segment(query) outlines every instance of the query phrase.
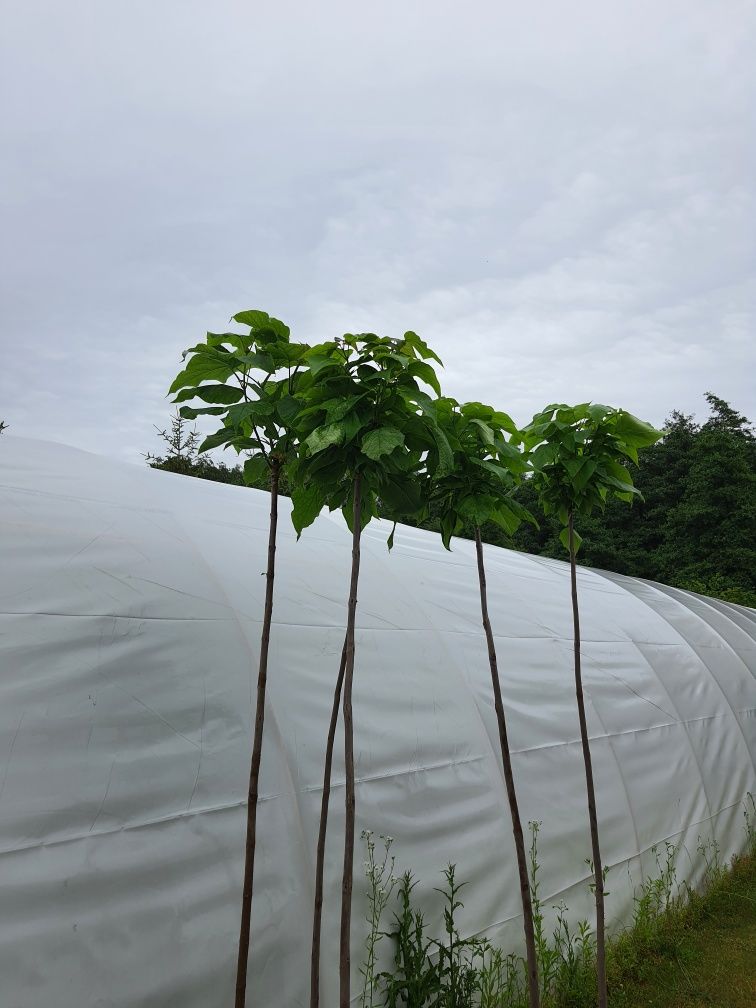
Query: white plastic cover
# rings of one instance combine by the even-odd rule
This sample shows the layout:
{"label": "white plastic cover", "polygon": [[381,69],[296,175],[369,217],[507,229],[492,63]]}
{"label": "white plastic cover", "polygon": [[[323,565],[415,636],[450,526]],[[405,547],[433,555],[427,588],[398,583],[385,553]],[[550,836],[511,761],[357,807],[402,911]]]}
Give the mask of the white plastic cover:
{"label": "white plastic cover", "polygon": [[[0,440],[0,972],[3,1008],[171,1008],[224,1008],[232,1003],[245,824],[245,803],[264,578],[268,495],[120,463],[69,448],[4,436]],[[422,879],[417,891],[433,925],[439,923],[438,872],[451,860],[466,881],[463,926],[511,949],[520,947],[519,899],[471,542],[456,541],[450,554],[433,534],[402,527],[389,555],[385,527],[375,522],[364,534],[354,695],[358,826],[394,836],[399,868],[413,867]],[[615,923],[627,917],[634,886],[653,865],[651,846],[668,839],[681,845],[680,875],[700,879],[697,839],[716,837],[724,859],[744,844],[742,801],[756,786],[756,612],[593,569],[579,571],[585,679],[602,843],[609,874],[608,914]],[[351,542],[339,516],[324,515],[296,542],[282,502],[260,810],[250,983],[253,1005],[292,1006],[306,1004],[314,856],[326,732],[343,635]],[[590,851],[572,672],[572,636],[568,568],[559,562],[486,547],[490,598],[523,820],[541,820],[542,895],[548,906],[564,898],[574,916],[591,914],[585,859]],[[335,1004],[343,800],[342,754],[339,739],[329,834],[323,961],[324,1007]],[[354,991],[365,930],[361,861],[358,852],[353,920]]]}

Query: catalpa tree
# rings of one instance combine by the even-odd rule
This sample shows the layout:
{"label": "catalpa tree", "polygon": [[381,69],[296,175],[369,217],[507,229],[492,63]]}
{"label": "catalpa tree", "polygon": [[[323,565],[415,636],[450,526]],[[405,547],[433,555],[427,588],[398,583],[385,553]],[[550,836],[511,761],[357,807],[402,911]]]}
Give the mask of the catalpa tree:
{"label": "catalpa tree", "polygon": [[181,417],[189,419],[205,416],[220,418],[221,426],[200,444],[200,453],[216,447],[231,448],[246,457],[243,470],[246,483],[256,487],[267,474],[270,491],[270,513],[265,598],[258,669],[254,730],[248,791],[244,878],[235,995],[236,1008],[245,1006],[246,996],[256,844],[257,807],[263,736],[268,657],[272,618],[279,487],[282,472],[296,458],[296,440],[293,423],[301,406],[295,392],[306,371],[306,345],[291,343],[289,327],[262,311],[250,310],[237,313],[232,320],[248,328],[248,332],[207,333],[206,340],[183,353],[186,364],[171,386],[177,404],[199,399],[205,406],[180,406]]}
{"label": "catalpa tree", "polygon": [[429,472],[428,506],[440,519],[442,539],[446,549],[450,547],[451,537],[471,521],[474,527],[482,621],[486,638],[505,783],[516,853],[526,949],[527,978],[530,1008],[538,1008],[540,1001],[534,923],[525,844],[516,791],[493,632],[489,616],[481,526],[492,520],[512,536],[524,519],[535,524],[534,517],[511,496],[528,467],[527,457],[509,439],[520,434],[509,415],[477,401],[460,406],[452,399],[440,399],[431,406],[453,452],[453,464],[449,472]]}
{"label": "catalpa tree", "polygon": [[638,450],[657,442],[663,433],[625,411],[598,404],[585,403],[576,406],[552,405],[537,414],[520,435],[524,447],[531,452],[534,487],[545,515],[555,514],[563,527],[560,538],[569,553],[574,634],[574,662],[575,686],[586,780],[596,912],[598,1008],[607,1008],[605,944],[604,878],[601,856],[592,763],[585,711],[581,669],[579,610],[576,571],[576,556],[582,540],[575,526],[581,517],[603,508],[611,495],[629,503],[640,494],[627,467],[628,461],[638,464]]}
{"label": "catalpa tree", "polygon": [[355,660],[355,628],[361,532],[373,517],[380,515],[396,520],[417,514],[423,505],[421,472],[429,462],[436,471],[450,468],[453,462],[447,439],[429,408],[432,398],[419,386],[422,382],[438,394],[439,386],[431,361],[441,361],[415,333],[408,332],[400,339],[381,338],[373,334],[348,335],[312,348],[305,357],[309,370],[297,393],[302,402],[296,421],[300,446],[298,460],[292,471],[293,522],[298,534],[317,517],[323,507],[340,508],[352,535],[352,556],[344,650],[335,690],[327,747],[316,866],[316,883],[311,966],[311,1007],[319,1005],[320,938],[323,891],[323,870],[333,745],[340,701],[343,709],[345,766],[345,827],[339,962],[340,1007],[348,1008],[350,997],[350,933],[355,821],[355,796],[352,697]]}

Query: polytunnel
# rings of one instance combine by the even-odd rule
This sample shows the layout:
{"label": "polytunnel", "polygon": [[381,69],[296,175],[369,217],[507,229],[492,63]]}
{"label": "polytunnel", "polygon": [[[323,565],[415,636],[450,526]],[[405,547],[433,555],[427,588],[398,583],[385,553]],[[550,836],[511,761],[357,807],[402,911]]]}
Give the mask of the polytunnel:
{"label": "polytunnel", "polygon": [[[239,919],[247,786],[269,509],[267,494],[161,472],[54,444],[2,436],[0,440],[0,690],[0,968],[3,1007],[224,1008],[232,1003]],[[414,868],[430,925],[438,925],[440,871],[450,861],[467,883],[462,925],[509,950],[521,948],[519,895],[479,603],[473,543],[456,540],[448,553],[432,533],[401,527],[389,555],[385,526],[374,522],[364,531],[354,695],[358,827],[393,835],[398,868]],[[652,846],[668,841],[679,847],[678,872],[694,883],[702,876],[696,846],[716,840],[723,860],[744,845],[743,800],[756,786],[756,612],[605,571],[579,570],[585,684],[603,852],[610,869],[606,912],[615,927],[628,919],[634,888],[653,867]],[[256,1004],[292,1007],[307,1004],[313,869],[326,733],[343,638],[351,541],[339,515],[323,514],[298,542],[284,513],[280,533],[262,777],[250,976]],[[585,860],[590,850],[573,678],[569,567],[559,562],[487,546],[489,597],[523,821],[540,820],[541,895],[547,907],[564,899],[574,918],[592,913]],[[337,745],[328,847],[323,949],[324,1007],[336,1003],[343,794],[342,751]],[[355,993],[365,931],[361,855],[356,856],[352,948]]]}

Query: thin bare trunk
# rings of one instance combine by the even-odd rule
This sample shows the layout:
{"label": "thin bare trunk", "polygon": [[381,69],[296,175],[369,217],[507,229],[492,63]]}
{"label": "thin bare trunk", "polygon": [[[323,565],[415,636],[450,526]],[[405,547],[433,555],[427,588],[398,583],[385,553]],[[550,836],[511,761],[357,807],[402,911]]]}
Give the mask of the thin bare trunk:
{"label": "thin bare trunk", "polygon": [[530,1008],[539,1008],[540,999],[533,914],[525,844],[517,799],[507,733],[506,720],[501,691],[495,645],[488,612],[486,578],[480,529],[476,526],[475,537],[483,625],[486,637],[495,704],[506,790],[510,810],[517,862],[525,938],[529,1002]]}
{"label": "thin bare trunk", "polygon": [[585,771],[594,876],[596,915],[596,923],[598,1008],[607,1008],[607,998],[605,954],[605,921],[603,872],[600,850],[591,755],[586,720],[581,670],[581,649],[578,600],[576,574],[576,556],[574,537],[573,514],[569,513],[568,525],[574,634],[574,656],[575,684]]}
{"label": "thin bare trunk", "polygon": [[254,735],[249,780],[247,810],[247,826],[242,908],[238,955],[235,997],[235,1008],[244,1008],[246,1001],[246,993],[256,841],[256,825],[259,779],[263,734],[269,645],[272,620],[280,465],[277,459],[271,461],[270,484],[270,498],[271,502],[264,612],[262,628],[258,675]]}
{"label": "thin bare trunk", "polygon": [[346,637],[346,655],[343,694],[343,702],[345,773],[345,827],[340,934],[339,975],[339,1008],[350,1008],[350,935],[354,850],[355,814],[355,792],[352,705],[352,690],[355,650],[355,624],[360,558],[361,512],[361,476],[355,475],[353,487],[353,530],[352,565]]}
{"label": "thin bare trunk", "polygon": [[346,663],[346,638],[342,650],[340,665],[334,695],[326,749],[316,861],[315,890],[311,954],[311,973],[310,1008],[319,1008],[320,982],[320,956],[325,848],[330,795],[333,752]]}

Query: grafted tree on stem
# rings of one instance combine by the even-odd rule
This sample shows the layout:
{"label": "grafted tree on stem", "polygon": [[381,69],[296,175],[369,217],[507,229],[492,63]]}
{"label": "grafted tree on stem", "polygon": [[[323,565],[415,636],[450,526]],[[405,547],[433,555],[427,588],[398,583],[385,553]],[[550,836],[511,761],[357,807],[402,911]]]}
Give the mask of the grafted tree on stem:
{"label": "grafted tree on stem", "polygon": [[605,937],[604,882],[590,745],[587,726],[581,668],[581,650],[576,558],[582,540],[575,526],[596,509],[603,510],[609,497],[614,496],[629,503],[640,494],[627,467],[628,461],[638,464],[638,449],[653,445],[663,434],[625,411],[597,404],[586,403],[575,406],[556,404],[542,410],[521,433],[522,442],[530,453],[534,469],[533,484],[545,516],[555,514],[562,526],[560,540],[569,553],[574,637],[574,675],[586,785],[592,856],[593,884],[596,909],[596,943],[598,1002],[599,1008],[607,1007]]}
{"label": "grafted tree on stem", "polygon": [[429,473],[428,507],[440,521],[442,538],[445,548],[450,548],[451,538],[470,522],[474,528],[482,620],[486,639],[505,784],[516,854],[526,951],[527,982],[530,1008],[538,1008],[540,1000],[534,923],[525,844],[515,784],[493,632],[489,616],[481,526],[487,522],[495,522],[509,535],[513,534],[524,519],[536,523],[531,514],[510,496],[528,467],[526,455],[508,439],[520,433],[508,415],[476,401],[459,406],[453,399],[439,399],[432,407],[453,453],[453,463],[447,473]]}
{"label": "grafted tree on stem", "polygon": [[306,371],[305,345],[290,342],[290,330],[284,323],[257,309],[237,313],[232,320],[250,330],[246,332],[207,333],[206,340],[183,353],[187,363],[169,388],[177,404],[197,400],[209,405],[179,407],[182,419],[210,416],[221,418],[221,427],[202,442],[199,452],[227,446],[246,456],[243,472],[246,484],[257,487],[266,474],[270,491],[270,511],[265,594],[257,683],[253,742],[249,777],[243,890],[235,991],[235,1008],[245,1008],[257,831],[257,810],[263,737],[269,647],[272,621],[279,486],[282,474],[295,456],[293,422],[300,408],[295,392]]}
{"label": "grafted tree on stem", "polygon": [[350,335],[313,347],[306,357],[310,372],[300,391],[302,406],[296,425],[300,441],[299,460],[292,472],[293,522],[298,533],[316,518],[323,506],[341,509],[353,537],[345,642],[336,686],[326,749],[324,783],[316,862],[316,879],[311,958],[311,1007],[318,1008],[320,995],[320,950],[324,862],[332,757],[339,707],[343,710],[345,769],[345,825],[339,953],[339,1008],[348,1008],[350,997],[350,938],[356,802],[352,700],[355,659],[355,632],[360,563],[361,532],[374,515],[396,519],[418,513],[422,505],[420,473],[429,456],[435,457],[448,446],[434,418],[426,412],[432,398],[419,387],[420,381],[439,393],[437,378],[430,361],[439,359],[415,333],[408,332],[400,339],[381,338],[373,334]]}

